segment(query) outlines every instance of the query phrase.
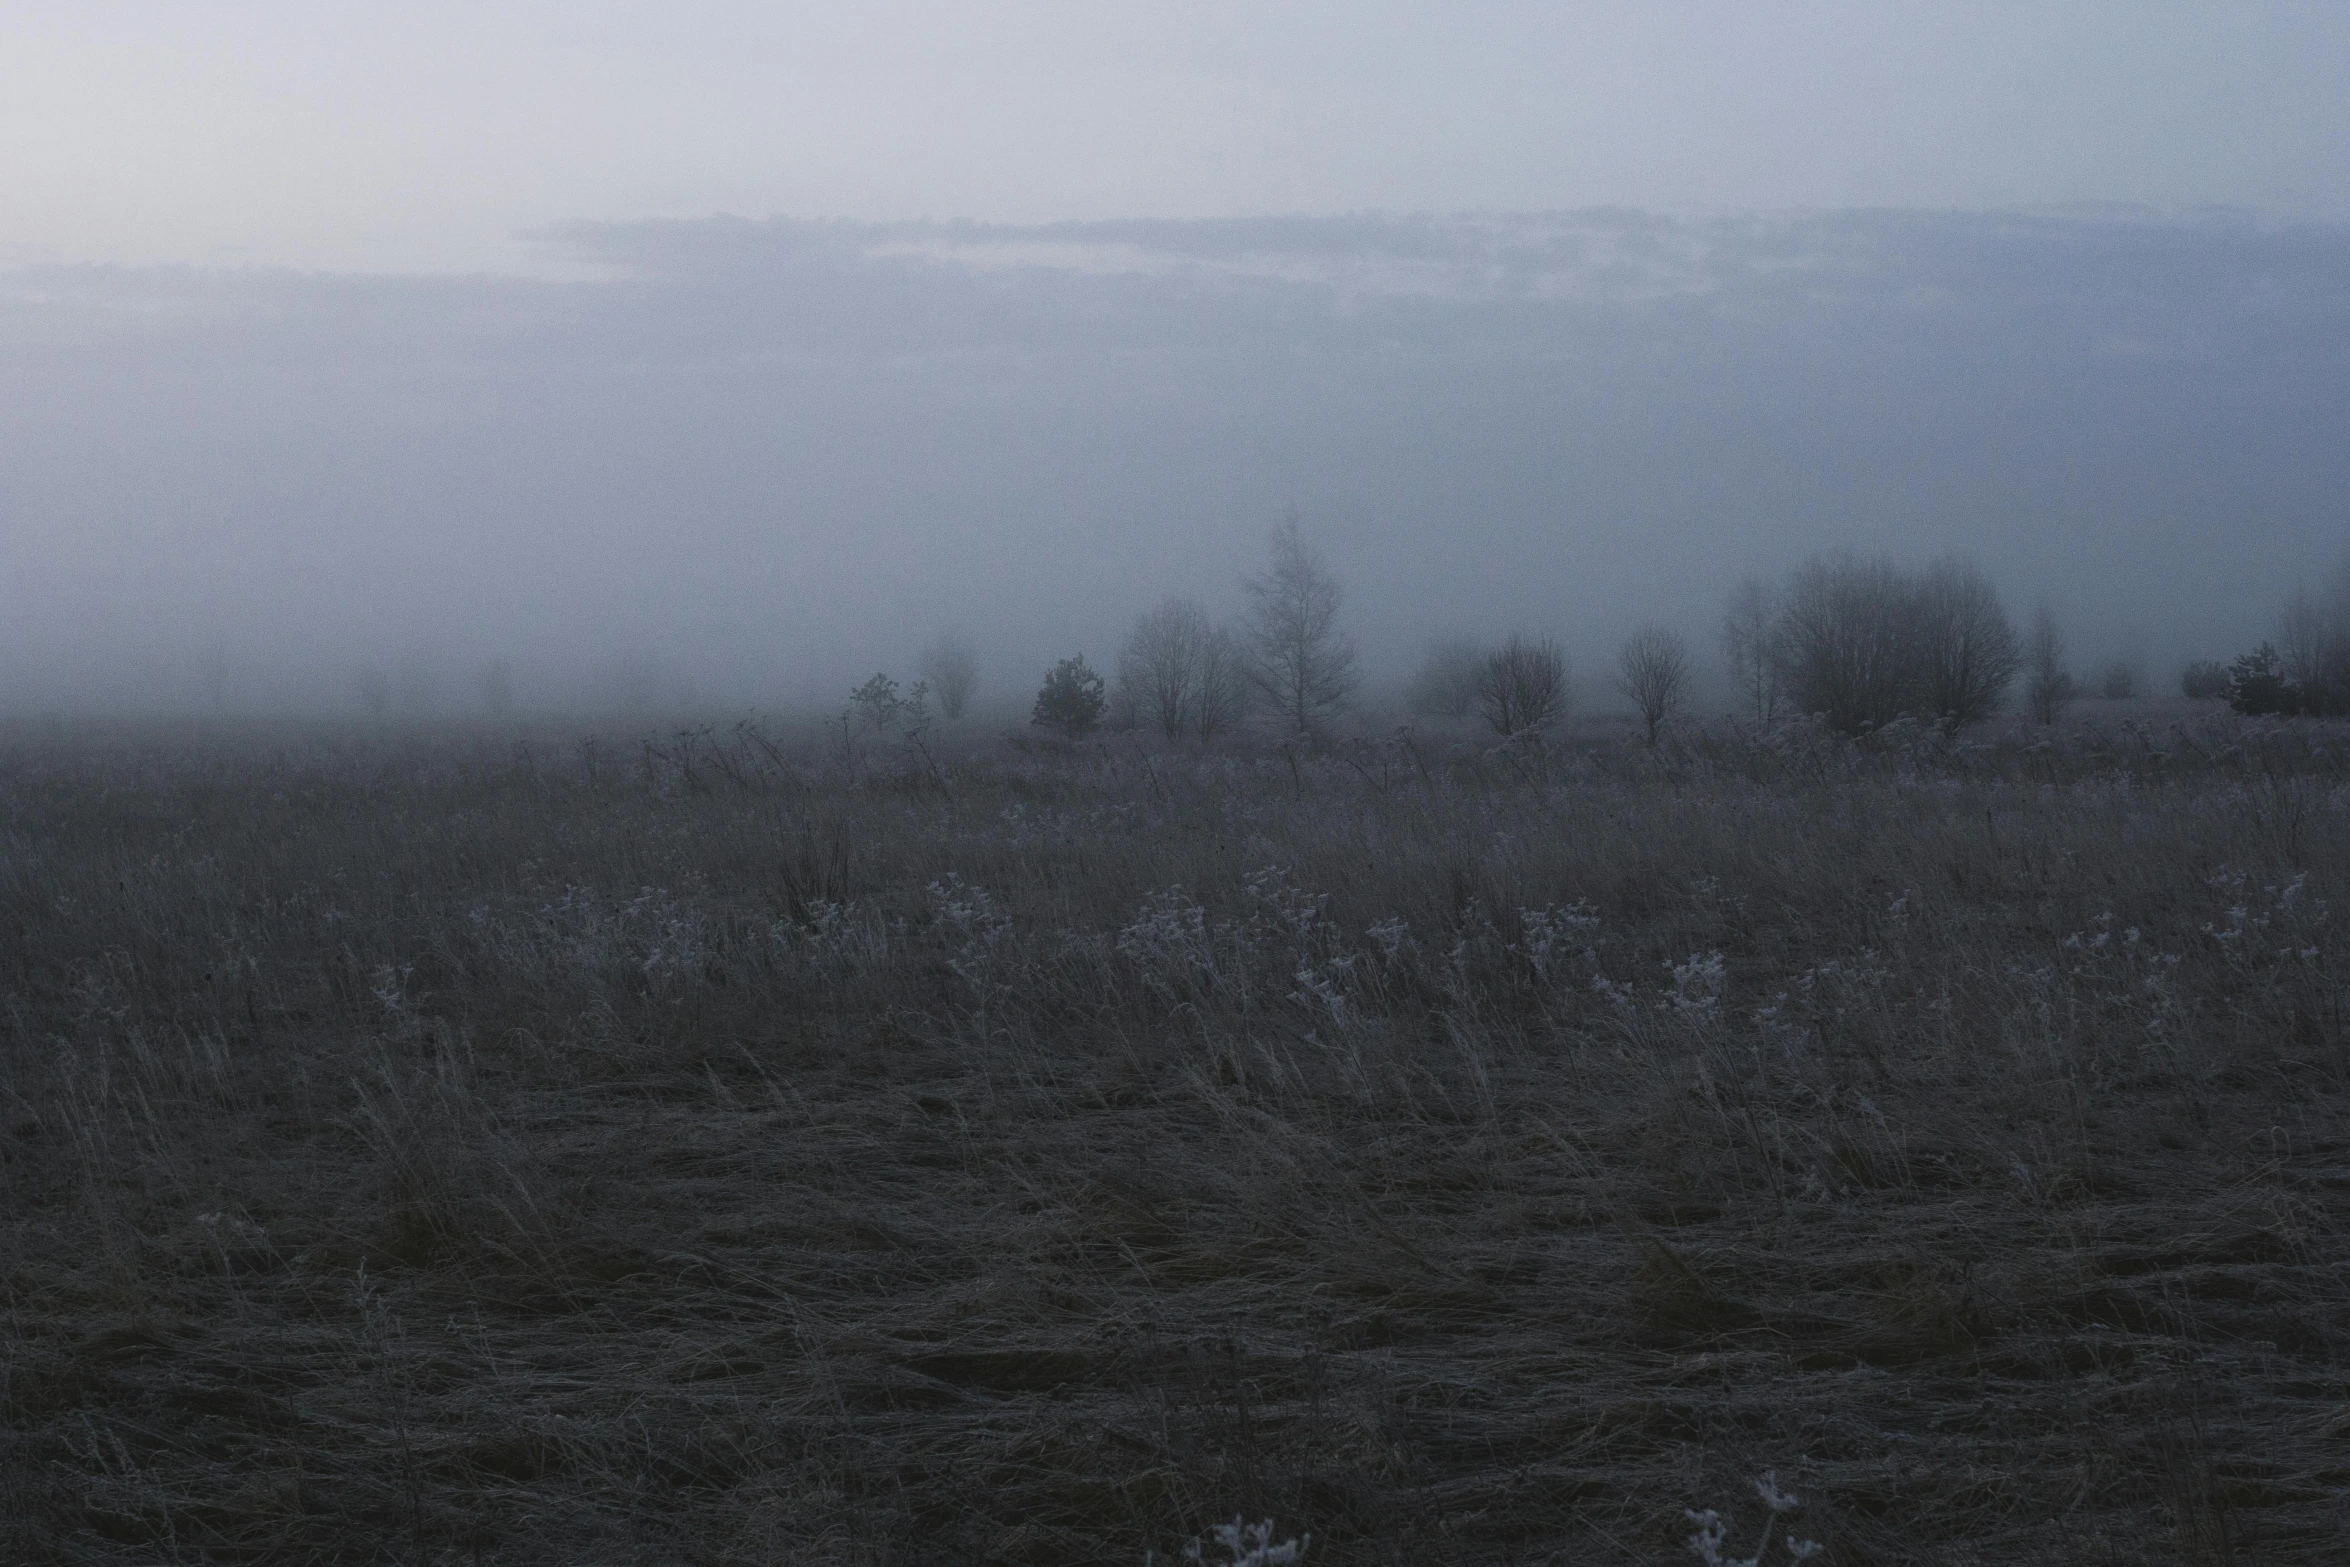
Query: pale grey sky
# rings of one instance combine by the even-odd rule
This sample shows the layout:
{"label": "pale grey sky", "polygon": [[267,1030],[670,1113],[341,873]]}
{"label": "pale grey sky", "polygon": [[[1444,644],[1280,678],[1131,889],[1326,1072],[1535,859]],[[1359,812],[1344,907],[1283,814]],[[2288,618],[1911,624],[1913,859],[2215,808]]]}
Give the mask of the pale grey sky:
{"label": "pale grey sky", "polygon": [[433,0],[330,6],[311,0],[12,0],[0,25],[0,264],[83,261],[277,264],[350,270],[536,269],[542,261],[517,235],[563,221],[737,214],[998,220],[1631,206],[1666,211],[1871,206],[1975,208],[2094,202],[2238,206],[2276,215],[2350,218],[2350,5],[2232,1],[1613,0],[1413,5],[1266,0],[1163,3],[660,0]]}

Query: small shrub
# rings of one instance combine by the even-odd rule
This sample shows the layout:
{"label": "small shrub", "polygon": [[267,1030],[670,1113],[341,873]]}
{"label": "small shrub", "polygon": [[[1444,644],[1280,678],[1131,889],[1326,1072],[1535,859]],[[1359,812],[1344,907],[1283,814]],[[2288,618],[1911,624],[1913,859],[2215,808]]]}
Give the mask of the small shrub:
{"label": "small shrub", "polygon": [[904,700],[895,681],[883,673],[878,673],[851,693],[850,698],[856,712],[869,726],[877,731],[887,729],[895,720]]}
{"label": "small shrub", "polygon": [[1055,730],[1070,739],[1082,738],[1101,725],[1106,706],[1105,681],[1078,656],[1059,661],[1045,679],[1033,707],[1031,723]]}
{"label": "small shrub", "polygon": [[2188,663],[2181,672],[2180,685],[2182,695],[2191,700],[2225,700],[2230,694],[2230,677],[2228,667],[2216,660],[2201,660]]}
{"label": "small shrub", "polygon": [[2106,665],[2097,678],[2099,693],[2106,700],[2128,700],[2139,696],[2142,683],[2136,666],[2128,660],[2116,660]]}
{"label": "small shrub", "polygon": [[2249,716],[2275,715],[2297,711],[2297,693],[2281,672],[2281,657],[2273,644],[2264,642],[2259,648],[2234,660],[2228,670],[2228,700],[2234,711]]}

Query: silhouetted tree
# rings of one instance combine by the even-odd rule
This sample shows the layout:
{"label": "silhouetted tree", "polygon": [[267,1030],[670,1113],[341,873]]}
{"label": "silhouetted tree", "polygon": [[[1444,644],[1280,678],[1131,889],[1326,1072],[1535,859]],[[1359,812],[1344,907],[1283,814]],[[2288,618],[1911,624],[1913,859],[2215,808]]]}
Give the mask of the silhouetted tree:
{"label": "silhouetted tree", "polygon": [[2350,558],[2345,559],[2322,590],[2298,592],[2281,613],[2276,647],[2280,661],[2280,674],[2292,691],[2293,711],[2332,716],[2350,712]]}
{"label": "silhouetted tree", "polygon": [[871,679],[851,691],[850,698],[854,711],[876,732],[888,729],[895,723],[905,702],[895,680],[883,673],[877,672]]}
{"label": "silhouetted tree", "polygon": [[1267,707],[1285,725],[1301,733],[1344,707],[1357,682],[1355,647],[1336,628],[1341,591],[1319,552],[1306,542],[1298,516],[1293,510],[1273,532],[1270,569],[1245,583],[1253,601],[1248,630],[1251,676]]}
{"label": "silhouetted tree", "polygon": [[1661,626],[1648,625],[1635,632],[1619,652],[1616,688],[1634,703],[1644,723],[1647,744],[1654,746],[1664,723],[1682,708],[1691,674],[1685,643],[1679,636]]}
{"label": "silhouetted tree", "polygon": [[1891,563],[1838,554],[1815,557],[1795,572],[1783,601],[1773,647],[1781,683],[1800,711],[1821,715],[1838,730],[1850,734],[1879,726],[1913,709],[1921,696],[1917,596],[1912,585]]}
{"label": "silhouetted tree", "polygon": [[1059,731],[1070,739],[1082,738],[1100,725],[1106,705],[1104,680],[1087,665],[1081,655],[1059,661],[1046,676],[1032,710],[1032,723]]}
{"label": "silhouetted tree", "polygon": [[918,662],[918,674],[938,700],[940,714],[950,722],[960,721],[976,686],[978,662],[967,644],[958,635],[946,634],[933,641],[923,652]]}
{"label": "silhouetted tree", "polygon": [[1998,710],[2023,660],[2017,636],[1998,595],[1971,562],[1952,556],[1928,568],[1917,581],[1913,597],[1916,630],[1917,684],[1928,714],[1949,731],[1985,719]]}
{"label": "silhouetted tree", "polygon": [[1513,635],[1502,647],[1486,656],[1478,672],[1477,695],[1479,709],[1488,724],[1503,737],[1513,737],[1546,727],[1565,714],[1570,698],[1566,659],[1556,643],[1546,638],[1532,643]]}
{"label": "silhouetted tree", "polygon": [[1217,630],[1206,611],[1196,603],[1171,597],[1140,618],[1121,651],[1118,668],[1119,705],[1131,708],[1137,722],[1151,723],[1172,740],[1192,730],[1196,725],[1205,660]]}
{"label": "silhouetted tree", "polygon": [[1776,611],[1771,592],[1761,579],[1750,572],[1733,588],[1726,608],[1721,633],[1722,647],[1732,686],[1743,704],[1750,707],[1757,725],[1768,725],[1774,718],[1779,697],[1778,676],[1780,661],[1776,652]]}
{"label": "silhouetted tree", "polygon": [[1192,710],[1192,730],[1203,743],[1245,721],[1255,692],[1245,651],[1237,635],[1227,626],[1214,626],[1202,650]]}
{"label": "silhouetted tree", "polygon": [[2034,720],[2041,725],[2051,725],[2059,713],[2077,696],[2078,686],[2066,666],[2066,645],[2048,605],[2039,605],[2025,655],[2028,700]]}
{"label": "silhouetted tree", "polygon": [[1461,639],[1447,639],[1431,646],[1407,688],[1406,699],[1412,711],[1431,717],[1455,719],[1466,717],[1477,708],[1479,682],[1486,655],[1473,644]]}

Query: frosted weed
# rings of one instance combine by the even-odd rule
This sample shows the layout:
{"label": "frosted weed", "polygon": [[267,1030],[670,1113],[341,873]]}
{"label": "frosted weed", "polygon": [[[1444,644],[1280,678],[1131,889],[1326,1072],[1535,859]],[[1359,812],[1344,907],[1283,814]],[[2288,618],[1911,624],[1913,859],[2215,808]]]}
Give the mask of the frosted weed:
{"label": "frosted weed", "polygon": [[[1185,1562],[1202,1563],[1207,1567],[1284,1567],[1299,1560],[1311,1541],[1311,1534],[1278,1543],[1273,1543],[1274,1521],[1267,1519],[1252,1525],[1236,1517],[1232,1523],[1213,1525],[1211,1532],[1216,1544],[1224,1549],[1226,1556],[1211,1563],[1204,1557],[1204,1542],[1196,1538],[1185,1547],[1182,1557]],[[1154,1553],[1146,1553],[1146,1567],[1157,1561]]]}
{"label": "frosted weed", "polygon": [[1186,897],[1179,886],[1148,894],[1135,919],[1116,934],[1116,950],[1138,968],[1145,987],[1170,1000],[1186,998],[1195,991],[1213,991],[1216,978],[1215,956],[1205,909]]}
{"label": "frosted weed", "polygon": [[[1780,1517],[1795,1512],[1801,1505],[1799,1497],[1778,1488],[1775,1471],[1767,1471],[1753,1482],[1756,1492],[1771,1512],[1752,1556],[1735,1557],[1725,1554],[1728,1526],[1715,1509],[1687,1509],[1687,1516],[1698,1530],[1687,1540],[1688,1548],[1710,1567],[1761,1567]],[[1791,1537],[1785,1541],[1787,1560],[1800,1563],[1818,1555],[1823,1548],[1818,1541]]]}
{"label": "frosted weed", "polygon": [[1548,984],[1563,978],[1568,961],[1577,957],[1587,964],[1596,962],[1597,933],[1601,922],[1592,905],[1582,900],[1568,905],[1520,910],[1521,949],[1539,980]]}
{"label": "frosted weed", "polygon": [[1669,1003],[1675,1010],[1709,1012],[1717,1007],[1726,983],[1725,959],[1720,951],[1692,954],[1685,963],[1666,965],[1674,981]]}

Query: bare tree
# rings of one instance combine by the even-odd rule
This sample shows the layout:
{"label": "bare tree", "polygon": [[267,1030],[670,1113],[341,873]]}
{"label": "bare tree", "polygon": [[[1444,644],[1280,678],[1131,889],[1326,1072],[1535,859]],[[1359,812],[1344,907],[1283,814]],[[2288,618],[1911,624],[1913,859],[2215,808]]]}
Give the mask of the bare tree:
{"label": "bare tree", "polygon": [[1930,566],[1918,581],[1915,596],[1919,693],[1927,711],[1948,731],[1985,719],[1998,709],[2023,660],[2016,633],[1995,590],[1972,563],[1954,555]]}
{"label": "bare tree", "polygon": [[2279,614],[2275,644],[2280,657],[2280,667],[2285,680],[2296,686],[2305,685],[2318,673],[2323,659],[2328,630],[2326,608],[2319,598],[2304,590],[2296,593]]}
{"label": "bare tree", "polygon": [[1307,542],[1294,509],[1273,532],[1270,570],[1245,582],[1254,603],[1248,626],[1251,677],[1269,709],[1284,724],[1301,733],[1343,708],[1357,683],[1355,648],[1335,626],[1342,593],[1320,553]]}
{"label": "bare tree", "polygon": [[2049,725],[2077,694],[2077,686],[2066,665],[2066,643],[2048,606],[2044,602],[2038,607],[2024,656],[2028,700],[2034,720],[2042,725]]}
{"label": "bare tree", "polygon": [[2335,568],[2325,586],[2316,592],[2305,590],[2297,594],[2281,614],[2277,642],[2282,676],[2293,691],[2296,708],[2315,715],[2339,715],[2350,710],[2350,556]]}
{"label": "bare tree", "polygon": [[938,701],[941,714],[951,723],[962,717],[976,685],[978,661],[961,636],[949,633],[936,638],[921,654],[916,671]]}
{"label": "bare tree", "polygon": [[1191,710],[1192,731],[1204,743],[1245,720],[1255,692],[1246,653],[1240,639],[1229,626],[1214,626],[1202,648]]}
{"label": "bare tree", "polygon": [[1633,701],[1644,723],[1647,743],[1654,747],[1663,724],[1682,708],[1690,678],[1689,660],[1683,639],[1667,629],[1652,624],[1641,628],[1623,645],[1618,657],[1617,689]]}
{"label": "bare tree", "polygon": [[1910,710],[1919,698],[1916,595],[1911,584],[1893,564],[1839,553],[1816,557],[1796,571],[1785,594],[1774,641],[1781,683],[1801,711],[1822,715],[1832,728],[1849,734],[1880,726]]}
{"label": "bare tree", "polygon": [[1478,705],[1478,684],[1486,655],[1472,643],[1459,639],[1447,639],[1433,644],[1407,687],[1406,700],[1412,711],[1431,717],[1458,719],[1468,716]]}
{"label": "bare tree", "polygon": [[1548,638],[1531,643],[1513,635],[1503,647],[1486,656],[1480,668],[1477,685],[1478,706],[1485,720],[1500,735],[1512,737],[1544,728],[1565,714],[1570,697],[1566,659],[1556,644]]}
{"label": "bare tree", "polygon": [[1171,597],[1140,618],[1120,653],[1117,677],[1119,707],[1131,709],[1137,721],[1153,724],[1172,740],[1194,727],[1203,659],[1216,629],[1206,611],[1194,602]]}
{"label": "bare tree", "polygon": [[1757,725],[1768,726],[1775,717],[1780,694],[1778,680],[1780,662],[1775,645],[1775,608],[1770,588],[1757,576],[1748,572],[1731,591],[1722,627],[1722,647],[1732,686],[1743,702],[1750,705]]}

